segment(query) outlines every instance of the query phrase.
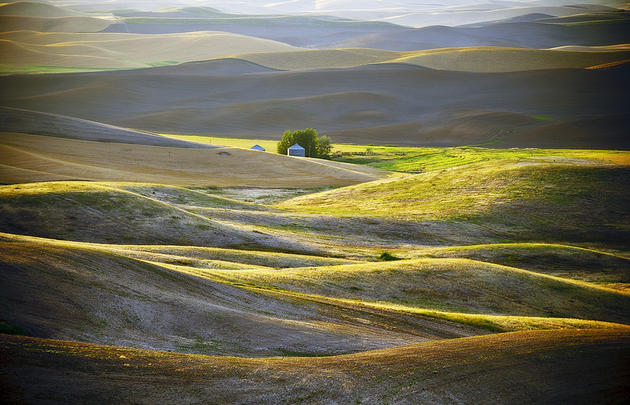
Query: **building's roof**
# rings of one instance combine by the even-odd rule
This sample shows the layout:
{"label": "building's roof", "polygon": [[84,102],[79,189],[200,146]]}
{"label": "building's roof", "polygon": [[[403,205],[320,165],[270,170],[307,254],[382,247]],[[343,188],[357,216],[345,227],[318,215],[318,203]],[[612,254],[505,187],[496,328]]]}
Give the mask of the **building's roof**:
{"label": "building's roof", "polygon": [[265,151],[267,150],[263,147],[257,144],[253,146],[250,149],[254,150]]}
{"label": "building's roof", "polygon": [[306,150],[303,147],[296,143],[287,149],[291,150]]}

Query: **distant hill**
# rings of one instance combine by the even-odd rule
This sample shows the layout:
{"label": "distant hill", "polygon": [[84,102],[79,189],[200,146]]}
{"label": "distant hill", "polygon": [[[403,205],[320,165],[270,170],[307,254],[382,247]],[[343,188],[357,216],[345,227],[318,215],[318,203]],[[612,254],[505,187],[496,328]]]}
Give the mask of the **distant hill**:
{"label": "distant hill", "polygon": [[551,24],[539,22],[503,22],[480,26],[468,27],[457,27],[431,26],[422,28],[380,33],[374,33],[335,42],[332,46],[337,47],[364,47],[406,51],[450,47],[479,46],[505,46],[531,48],[550,48],[565,45],[611,45],[630,42],[627,33],[630,28],[630,18],[627,13],[620,13],[620,18],[608,20],[603,22],[595,21],[586,22],[579,24]]}
{"label": "distant hill", "polygon": [[111,10],[111,14],[121,17],[145,17],[168,18],[217,18],[234,16],[236,15],[224,13],[217,9],[211,7],[204,6],[200,7],[176,7],[153,11],[146,11],[130,9]]}
{"label": "distant hill", "polygon": [[[513,142],[518,146],[630,148],[626,120],[617,118],[628,112],[628,64],[601,69],[559,69],[501,73],[477,73],[434,70],[407,64],[379,64],[353,68],[221,75],[190,74],[188,65],[181,65],[183,74],[178,74],[178,66],[145,70],[38,76],[20,75],[0,77],[0,105],[71,116],[126,127],[168,133],[183,133],[265,139],[277,139],[284,130],[312,126],[332,136],[334,142],[419,145],[463,145],[498,142],[507,147]],[[575,127],[572,121],[596,118],[600,124],[583,127],[580,137],[572,137],[569,128]],[[537,131],[552,125],[560,131],[550,136]]]}
{"label": "distant hill", "polygon": [[81,13],[62,7],[60,7],[41,2],[17,1],[16,2],[0,3],[0,16],[8,16],[6,15],[14,16],[39,17],[64,17],[81,15]]}
{"label": "distant hill", "polygon": [[240,15],[217,15],[213,16],[197,15],[193,18],[177,10],[175,17],[169,17],[170,13],[153,12],[133,13],[123,12],[120,16],[121,22],[108,27],[104,32],[151,34],[178,33],[198,31],[222,31],[268,39],[286,43],[294,46],[324,48],[329,47],[334,43],[338,41],[375,33],[404,32],[406,28],[384,22],[356,21],[323,16],[316,16],[258,15],[254,16]]}
{"label": "distant hill", "polygon": [[105,69],[138,68],[153,66],[170,65],[184,62],[217,58],[241,53],[258,52],[285,51],[297,49],[286,44],[269,40],[222,32],[201,32],[157,35],[98,33],[43,33],[30,30],[8,32],[0,35],[0,51],[5,57],[0,63],[5,71],[35,70],[40,69],[51,71],[58,69]]}
{"label": "distant hill", "polygon": [[111,21],[99,18],[84,16],[52,17],[38,17],[24,16],[0,15],[0,30],[4,31],[27,30],[31,30],[43,32],[99,32],[110,26]]}
{"label": "distant hill", "polygon": [[113,126],[76,118],[54,114],[25,110],[0,107],[0,129],[4,132],[16,132],[64,138],[94,141],[159,146],[187,148],[211,148],[212,146],[204,144],[182,141],[153,134]]}

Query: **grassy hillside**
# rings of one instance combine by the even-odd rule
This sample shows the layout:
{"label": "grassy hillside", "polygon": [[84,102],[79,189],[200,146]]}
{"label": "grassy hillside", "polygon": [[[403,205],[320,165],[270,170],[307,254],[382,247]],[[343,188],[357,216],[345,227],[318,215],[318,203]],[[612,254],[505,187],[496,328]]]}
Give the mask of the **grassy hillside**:
{"label": "grassy hillside", "polygon": [[0,187],[0,209],[3,213],[0,230],[4,232],[82,241],[113,243],[155,243],[205,246],[244,247],[264,247],[288,250],[292,244],[267,235],[253,232],[196,215],[170,204],[113,186],[82,182],[49,182]]}
{"label": "grassy hillside", "polygon": [[265,251],[189,246],[167,245],[146,245],[104,244],[53,239],[4,233],[0,233],[0,240],[4,242],[26,243],[64,248],[91,249],[97,251],[133,258],[138,258],[159,263],[186,265],[210,268],[213,264],[224,265],[232,262],[232,269],[255,268],[289,268],[311,266],[322,266],[357,263],[356,261],[340,258],[299,254],[292,254],[273,251]]}
{"label": "grassy hillside", "polygon": [[606,241],[623,244],[627,242],[628,219],[624,208],[628,203],[627,186],[628,170],[626,166],[598,166],[590,164],[558,164],[540,163],[535,160],[519,161],[507,160],[487,163],[479,163],[419,174],[397,179],[386,180],[300,197],[281,203],[279,207],[304,212],[348,216],[359,215],[400,218],[425,221],[468,222],[482,225],[486,233],[513,240],[539,240]]}
{"label": "grassy hillside", "polygon": [[[186,352],[249,356],[292,354],[326,355],[352,352],[449,337],[467,336],[486,332],[482,329],[453,322],[350,304],[314,300],[248,288],[245,284],[219,282],[172,269],[173,265],[147,262],[148,258],[159,259],[160,255],[148,251],[143,260],[123,248],[108,253],[108,246],[84,245],[37,239],[23,240],[8,237],[2,242],[3,304],[2,321],[35,336],[64,338],[82,341]],[[241,265],[243,269],[257,266]],[[24,296],[33,297],[25,303]],[[210,270],[197,268],[200,273]]]}
{"label": "grassy hillside", "polygon": [[[69,2],[78,12],[42,3],[0,3],[0,211],[0,403],[104,403],[574,403],[623,402],[627,396],[630,331],[630,154],[628,91],[630,48],[626,42],[627,12],[595,5],[474,9],[482,4],[448,7],[449,18],[477,22],[475,26],[408,28],[380,21],[356,21],[321,15],[238,15],[207,7],[174,7],[147,11],[103,9],[147,6],[116,0],[106,4]],[[415,13],[417,7],[435,7],[430,18],[446,18],[441,6],[368,1],[360,11],[351,0],[317,2],[319,11],[419,24],[430,14]],[[282,132],[312,126],[335,142],[332,159],[296,158],[274,153]],[[301,1],[269,4],[255,12],[312,7]],[[248,149],[257,143],[269,149],[267,153]]]}
{"label": "grassy hillside", "polygon": [[[623,403],[628,375],[628,332],[595,330],[522,332],[435,342],[345,356],[314,358],[236,359],[177,354],[2,335],[1,350],[5,360],[6,386],[1,395],[11,401],[32,399],[44,396],[54,401],[74,400],[87,403],[115,400],[121,401],[174,402],[184,397],[192,401],[241,402],[257,401],[278,402],[412,402],[420,400],[427,402],[471,401],[504,403],[558,401],[584,404],[605,398]],[[135,385],[132,391],[127,390],[130,383]]]}
{"label": "grassy hillside", "polygon": [[[345,167],[327,161],[298,159],[291,157],[233,148],[208,148],[202,145],[198,148],[182,147],[151,146],[138,144],[144,140],[131,131],[113,131],[112,135],[121,137],[120,142],[126,143],[101,142],[17,133],[0,133],[0,148],[3,158],[0,182],[7,183],[60,180],[89,180],[151,182],[179,185],[214,186],[318,187],[347,185],[381,178],[386,174],[378,169]],[[84,136],[94,129],[94,123],[72,121],[74,133]],[[166,139],[162,143],[169,144],[173,140]],[[84,127],[86,132],[79,132]],[[154,139],[147,134],[149,140]],[[251,167],[259,167],[256,171]]]}
{"label": "grassy hillside", "polygon": [[334,297],[397,304],[428,309],[489,314],[510,314],[522,316],[556,317],[607,320],[628,322],[627,315],[630,308],[630,297],[591,284],[560,278],[547,276],[510,267],[496,265],[465,259],[418,259],[388,263],[359,264],[314,268],[290,269],[281,271],[263,270],[249,270],[233,273],[219,270],[215,272],[233,280],[279,287],[285,289]]}
{"label": "grassy hillside", "polygon": [[413,251],[394,252],[394,254],[409,257],[466,258],[526,269],[541,273],[581,280],[607,285],[615,285],[630,282],[630,257],[614,253],[559,244],[545,244],[527,243],[513,244],[504,244],[475,245],[467,246],[430,248]]}

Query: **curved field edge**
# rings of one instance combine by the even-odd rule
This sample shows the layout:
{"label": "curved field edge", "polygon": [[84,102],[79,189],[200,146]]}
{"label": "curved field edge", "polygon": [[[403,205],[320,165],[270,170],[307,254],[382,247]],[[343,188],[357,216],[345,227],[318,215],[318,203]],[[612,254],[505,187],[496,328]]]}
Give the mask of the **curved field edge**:
{"label": "curved field edge", "polygon": [[[338,307],[353,308],[370,308],[385,312],[413,314],[421,317],[430,318],[458,323],[495,332],[502,332],[524,330],[551,329],[559,329],[622,328],[630,326],[619,323],[569,318],[539,317],[507,315],[494,315],[441,311],[430,309],[396,304],[388,302],[379,302],[367,300],[339,298],[291,290],[279,287],[270,283],[246,281],[240,279],[240,272],[224,272],[216,270],[200,269],[184,266],[148,261],[144,262],[175,271],[248,290],[279,297],[285,297],[305,301],[331,304]],[[616,290],[609,290],[613,294],[617,294]]]}
{"label": "curved field edge", "polygon": [[127,257],[150,259],[157,262],[167,262],[173,260],[178,263],[196,260],[213,260],[229,262],[241,268],[245,268],[255,265],[262,268],[275,268],[302,267],[311,265],[325,265],[348,264],[357,262],[349,259],[278,252],[207,247],[171,245],[106,244],[72,241],[6,233],[0,231],[0,242],[23,243],[37,245],[46,245],[72,249],[87,249],[99,252],[104,252]]}
{"label": "curved field edge", "polygon": [[[604,330],[539,331],[508,333],[439,341],[348,355],[313,358],[275,358],[255,359],[178,354],[63,341],[0,335],[3,389],[0,398],[12,401],[47,397],[50,402],[77,401],[84,403],[144,401],[148,402],[175,403],[186,397],[191,402],[338,402],[344,403],[421,401],[425,403],[456,403],[464,400],[497,403],[520,403],[552,400],[559,403],[588,403],[605,395],[608,400],[623,402],[630,373],[626,365],[630,359],[630,334],[629,330],[608,329]],[[479,379],[489,382],[479,389]],[[134,383],[134,390],[123,389]]]}

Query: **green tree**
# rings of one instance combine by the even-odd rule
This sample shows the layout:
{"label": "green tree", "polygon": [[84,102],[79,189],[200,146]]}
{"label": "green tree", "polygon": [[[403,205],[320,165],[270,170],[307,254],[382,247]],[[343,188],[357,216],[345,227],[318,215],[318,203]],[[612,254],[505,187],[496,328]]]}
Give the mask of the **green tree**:
{"label": "green tree", "polygon": [[329,137],[324,135],[319,138],[317,154],[317,157],[327,159],[331,159],[332,147],[331,141]]}
{"label": "green tree", "polygon": [[329,158],[332,147],[330,143],[330,139],[326,136],[320,138],[317,131],[313,127],[300,130],[292,131],[286,130],[277,145],[277,152],[280,154],[286,154],[289,147],[297,143],[305,149],[305,155],[308,157],[316,157]]}

